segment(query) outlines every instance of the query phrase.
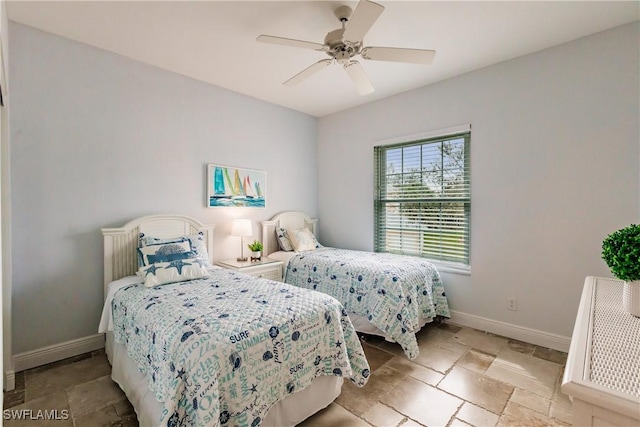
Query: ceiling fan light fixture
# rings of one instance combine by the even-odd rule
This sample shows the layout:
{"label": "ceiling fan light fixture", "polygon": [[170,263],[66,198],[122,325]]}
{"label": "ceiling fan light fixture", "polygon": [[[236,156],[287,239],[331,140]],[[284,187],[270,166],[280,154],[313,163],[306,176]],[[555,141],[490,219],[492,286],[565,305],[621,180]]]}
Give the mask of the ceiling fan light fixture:
{"label": "ceiling fan light fixture", "polygon": [[355,56],[353,55],[355,54],[348,52],[350,51],[340,51],[335,54],[335,58],[337,62],[346,66],[351,60],[351,57]]}

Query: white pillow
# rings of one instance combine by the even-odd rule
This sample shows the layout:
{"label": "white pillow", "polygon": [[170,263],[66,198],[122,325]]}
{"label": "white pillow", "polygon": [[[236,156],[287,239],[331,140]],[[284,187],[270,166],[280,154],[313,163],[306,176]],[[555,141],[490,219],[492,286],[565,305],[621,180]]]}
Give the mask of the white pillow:
{"label": "white pillow", "polygon": [[144,286],[151,287],[164,284],[186,281],[196,279],[203,278],[208,276],[208,271],[204,266],[201,260],[195,259],[184,259],[167,262],[161,262],[142,267],[138,270],[138,275],[144,277]]}
{"label": "white pillow", "polygon": [[317,242],[315,237],[311,231],[306,228],[295,230],[288,229],[287,234],[291,243],[293,247],[294,251],[298,252],[315,250],[317,246]]}
{"label": "white pillow", "polygon": [[175,242],[142,247],[138,248],[144,266],[160,262],[169,262],[178,259],[195,258],[194,254],[191,251],[190,241],[186,240],[181,242]]}

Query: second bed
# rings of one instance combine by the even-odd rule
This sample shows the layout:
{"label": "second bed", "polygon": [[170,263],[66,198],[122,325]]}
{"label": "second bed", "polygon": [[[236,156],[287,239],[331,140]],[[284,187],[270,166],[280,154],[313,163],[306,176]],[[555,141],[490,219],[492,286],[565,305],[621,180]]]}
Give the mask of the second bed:
{"label": "second bed", "polygon": [[[436,319],[450,317],[448,304],[440,276],[435,266],[422,258],[382,253],[378,253],[323,247],[315,239],[317,221],[300,212],[291,211],[278,214],[269,221],[263,221],[262,233],[264,245],[264,256],[285,261],[285,282],[297,286],[315,290],[331,295],[340,301],[348,312],[354,326],[359,332],[382,336],[389,341],[397,342],[410,359],[417,357],[419,351],[415,334],[426,324]],[[295,245],[299,250],[293,251]]]}

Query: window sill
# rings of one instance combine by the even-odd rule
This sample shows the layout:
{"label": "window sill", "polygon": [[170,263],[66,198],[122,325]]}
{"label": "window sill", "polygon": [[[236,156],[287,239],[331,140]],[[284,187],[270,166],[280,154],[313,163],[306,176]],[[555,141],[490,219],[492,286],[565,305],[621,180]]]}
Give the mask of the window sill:
{"label": "window sill", "polygon": [[440,261],[429,260],[437,269],[441,273],[447,273],[463,275],[470,276],[471,272],[470,266],[462,265],[458,264],[448,263]]}

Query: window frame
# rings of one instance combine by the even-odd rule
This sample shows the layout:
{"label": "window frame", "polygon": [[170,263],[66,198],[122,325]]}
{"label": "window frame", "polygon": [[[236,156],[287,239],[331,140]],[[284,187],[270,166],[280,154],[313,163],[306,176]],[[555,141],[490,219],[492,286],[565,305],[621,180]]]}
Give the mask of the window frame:
{"label": "window frame", "polygon": [[[470,156],[471,136],[471,125],[466,125],[444,130],[396,138],[380,142],[374,148],[374,252],[386,252],[385,232],[381,231],[381,226],[386,228],[385,215],[385,206],[390,203],[418,203],[443,204],[451,201],[463,204],[465,225],[464,233],[466,237],[465,256],[464,261],[456,262],[442,258],[435,257],[431,254],[420,253],[411,255],[423,257],[433,263],[442,271],[463,274],[470,274],[471,264],[471,160]],[[466,197],[429,197],[422,196],[403,202],[397,198],[383,197],[388,175],[387,168],[387,153],[393,149],[417,146],[422,147],[464,137],[463,154],[463,181],[466,185]],[[440,160],[444,162],[445,156],[440,149]],[[387,251],[391,253],[402,253],[402,251]],[[442,228],[437,230],[442,236]],[[421,147],[421,158],[423,152]]]}

